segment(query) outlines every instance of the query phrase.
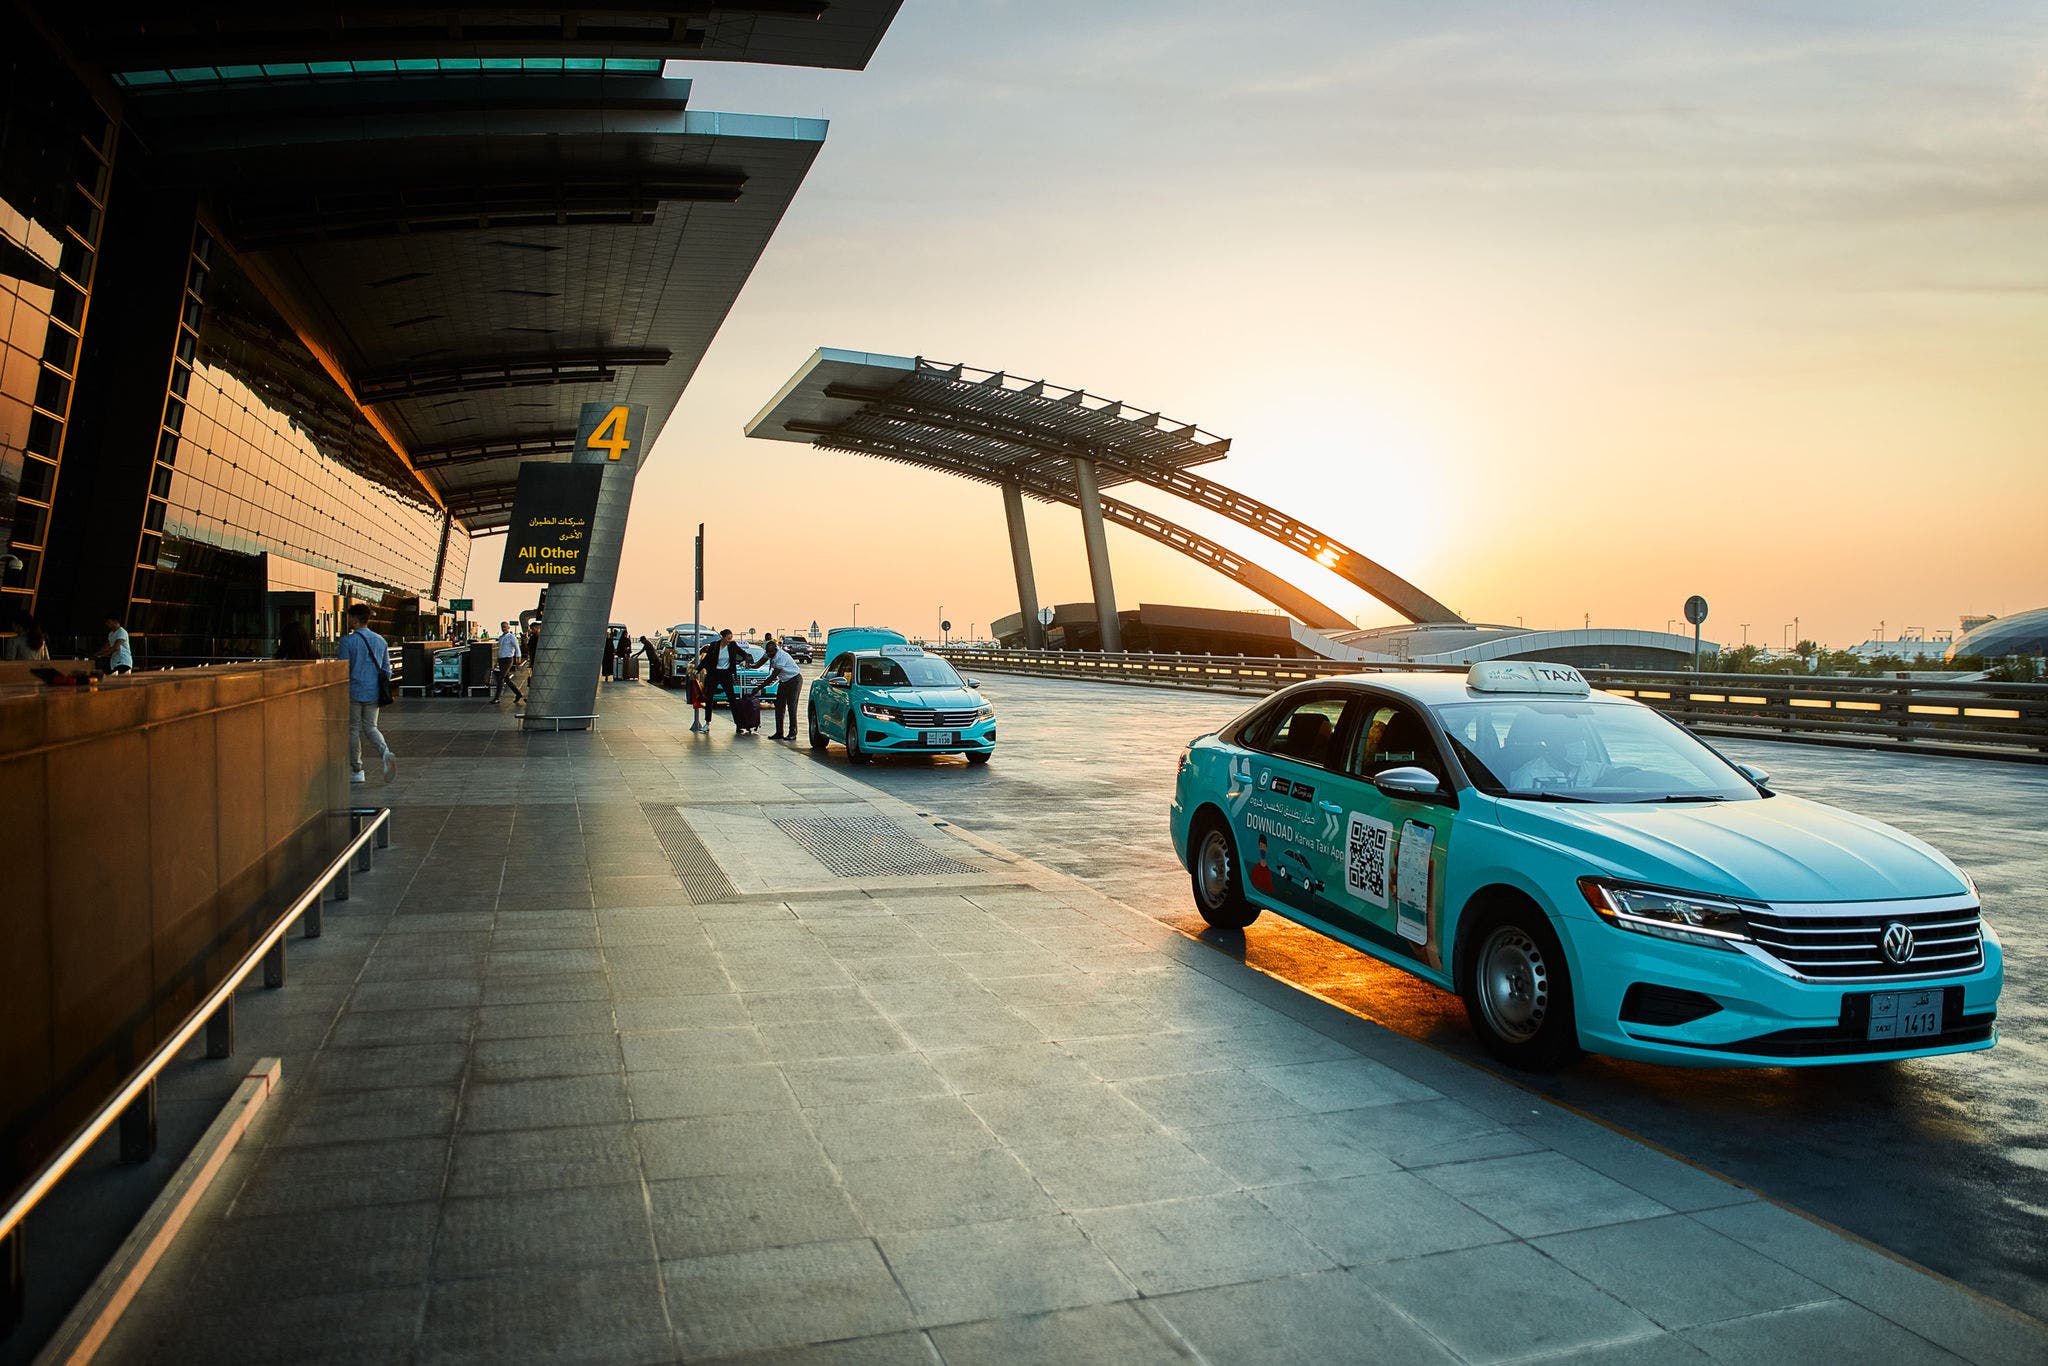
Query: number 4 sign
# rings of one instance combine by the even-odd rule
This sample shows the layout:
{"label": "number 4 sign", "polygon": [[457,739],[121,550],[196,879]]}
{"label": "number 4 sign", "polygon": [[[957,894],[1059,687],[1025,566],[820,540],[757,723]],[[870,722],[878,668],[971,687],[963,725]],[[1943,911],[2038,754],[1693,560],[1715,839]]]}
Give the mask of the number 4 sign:
{"label": "number 4 sign", "polygon": [[576,463],[613,462],[625,460],[637,466],[643,454],[641,449],[646,417],[645,404],[585,403],[581,408],[576,447],[572,460]]}

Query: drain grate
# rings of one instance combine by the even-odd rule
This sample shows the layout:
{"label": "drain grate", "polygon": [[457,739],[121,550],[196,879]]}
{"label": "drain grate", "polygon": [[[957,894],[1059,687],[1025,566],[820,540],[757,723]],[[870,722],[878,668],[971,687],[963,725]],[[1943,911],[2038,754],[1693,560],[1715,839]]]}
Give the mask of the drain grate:
{"label": "drain grate", "polygon": [[774,825],[838,876],[950,876],[975,874],[981,870],[937,852],[882,817],[864,815],[849,817],[807,817],[775,818]]}
{"label": "drain grate", "polygon": [[700,905],[730,902],[739,899],[739,894],[710,851],[675,807],[649,803],[642,807],[655,835],[692,904]]}

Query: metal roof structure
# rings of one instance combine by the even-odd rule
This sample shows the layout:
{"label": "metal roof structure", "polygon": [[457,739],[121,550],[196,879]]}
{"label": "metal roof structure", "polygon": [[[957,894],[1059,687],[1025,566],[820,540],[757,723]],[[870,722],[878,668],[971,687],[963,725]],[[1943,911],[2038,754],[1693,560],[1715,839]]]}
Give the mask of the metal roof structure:
{"label": "metal roof structure", "polygon": [[208,227],[368,414],[390,447],[371,474],[395,488],[424,491],[472,536],[504,526],[522,461],[566,459],[582,403],[645,403],[652,445],[810,168],[827,130],[824,120],[707,112],[689,107],[690,81],[661,76],[663,59],[762,61],[842,68],[865,64],[901,0],[766,0],[728,5],[612,3],[573,11],[533,4],[305,6],[222,0],[177,8],[118,1],[42,11],[59,37],[123,88],[126,124],[150,145],[167,190],[196,194]]}
{"label": "metal roof structure", "polygon": [[[1034,498],[1079,506],[1074,460],[1092,462],[1101,486],[1135,481],[1165,490],[1259,532],[1339,575],[1413,621],[1457,622],[1460,616],[1422,590],[1334,537],[1193,469],[1226,457],[1231,441],[1128,404],[1005,374],[908,357],[820,348],[745,428],[751,437],[797,441],[946,471],[991,484],[1014,482]],[[1104,517],[1173,546],[1240,581],[1309,624],[1342,630],[1349,619],[1269,571],[1162,517],[1104,496]]]}

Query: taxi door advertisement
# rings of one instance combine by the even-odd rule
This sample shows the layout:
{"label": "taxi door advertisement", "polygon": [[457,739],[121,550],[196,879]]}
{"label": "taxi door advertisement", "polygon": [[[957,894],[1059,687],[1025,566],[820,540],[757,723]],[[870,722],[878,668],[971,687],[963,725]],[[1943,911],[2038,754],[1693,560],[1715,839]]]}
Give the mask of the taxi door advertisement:
{"label": "taxi door advertisement", "polygon": [[[1441,970],[1440,900],[1448,832],[1426,821],[1407,818],[1398,826],[1371,811],[1349,812],[1344,853],[1344,889],[1373,940]],[[1374,803],[1389,808],[1393,803]]]}

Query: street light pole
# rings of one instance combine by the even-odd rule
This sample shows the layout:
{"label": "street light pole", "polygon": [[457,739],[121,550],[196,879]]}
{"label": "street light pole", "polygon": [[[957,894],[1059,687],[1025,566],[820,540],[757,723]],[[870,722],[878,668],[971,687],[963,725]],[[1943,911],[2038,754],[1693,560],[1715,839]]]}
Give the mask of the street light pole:
{"label": "street light pole", "polygon": [[857,601],[852,604],[853,611],[852,618],[852,625],[857,626],[858,608],[860,604]]}
{"label": "street light pole", "polygon": [[943,604],[940,604],[938,608],[938,616],[940,620],[942,628],[942,644],[947,644],[945,628],[944,629],[945,616]]}
{"label": "street light pole", "polygon": [[1747,637],[1747,632],[1751,623],[1740,623],[1743,634],[1743,646],[1746,648],[1748,644]]}

